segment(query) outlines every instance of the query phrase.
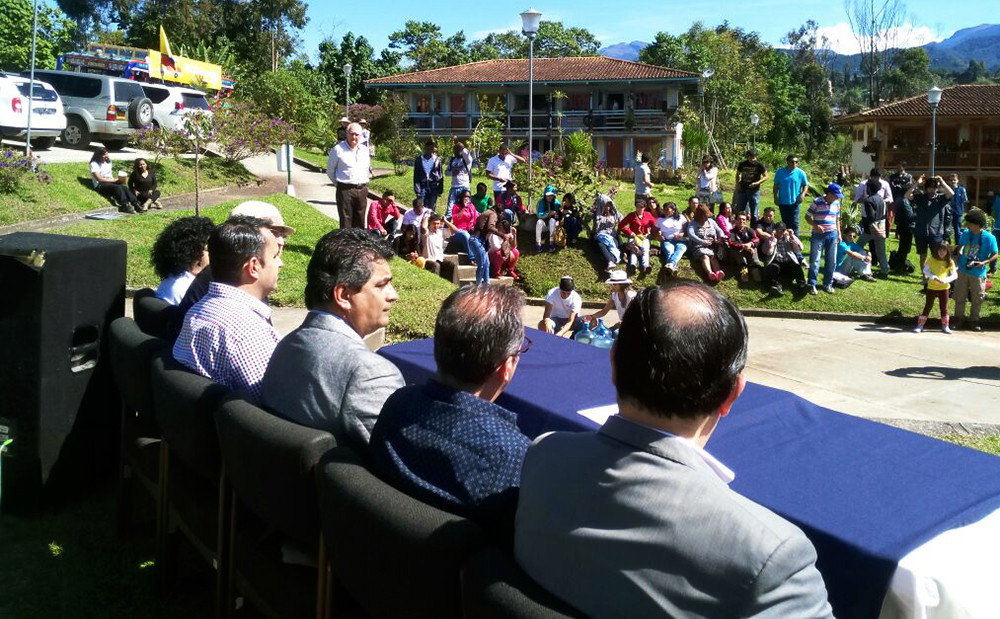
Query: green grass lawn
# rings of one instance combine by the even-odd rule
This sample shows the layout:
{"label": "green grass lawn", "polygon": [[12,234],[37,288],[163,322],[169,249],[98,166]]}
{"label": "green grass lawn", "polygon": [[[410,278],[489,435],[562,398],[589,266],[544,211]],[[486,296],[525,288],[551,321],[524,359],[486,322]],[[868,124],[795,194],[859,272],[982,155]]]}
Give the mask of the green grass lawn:
{"label": "green grass lawn", "polygon": [[[111,205],[109,201],[92,189],[88,163],[53,163],[46,166],[52,181],[49,185],[36,182],[26,182],[16,194],[0,194],[0,225],[6,225],[64,214],[89,211]],[[156,172],[159,188],[165,197],[194,191],[194,160],[186,159],[160,159]],[[250,182],[256,179],[241,163],[227,164],[224,160],[214,157],[201,158],[200,169],[200,183],[202,189],[206,189]],[[114,158],[115,170],[124,169],[131,170],[132,161]]]}
{"label": "green grass lawn", "polygon": [[994,435],[973,436],[961,435],[945,435],[937,438],[991,454],[1000,456],[1000,436]]}
{"label": "green grass lawn", "polygon": [[[286,242],[278,290],[270,296],[270,302],[276,306],[303,307],[306,269],[316,243],[321,236],[338,225],[304,202],[279,193],[263,198],[280,208],[287,224],[297,229],[296,233]],[[85,221],[57,229],[57,233],[81,236],[122,239],[128,242],[127,284],[130,288],[156,287],[159,281],[149,261],[152,245],[162,229],[173,220],[193,214],[192,210],[149,213],[112,221]],[[454,288],[450,283],[399,259],[393,261],[394,284],[401,295],[393,310],[387,336],[391,342],[432,335],[437,310],[444,299]],[[217,222],[223,221],[238,199],[202,209],[203,215]]]}

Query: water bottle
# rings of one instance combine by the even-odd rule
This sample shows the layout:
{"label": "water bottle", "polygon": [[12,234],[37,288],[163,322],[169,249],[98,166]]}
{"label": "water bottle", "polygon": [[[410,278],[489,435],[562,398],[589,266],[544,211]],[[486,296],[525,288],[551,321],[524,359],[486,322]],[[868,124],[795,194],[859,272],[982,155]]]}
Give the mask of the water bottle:
{"label": "water bottle", "polygon": [[598,326],[595,334],[592,339],[591,344],[599,348],[606,349],[610,349],[613,343],[613,341],[609,334],[608,330],[604,324],[603,318],[598,319]]}
{"label": "water bottle", "polygon": [[575,335],[574,338],[575,341],[583,344],[590,345],[595,337],[595,333],[590,329],[589,325],[585,325],[584,329],[579,330]]}

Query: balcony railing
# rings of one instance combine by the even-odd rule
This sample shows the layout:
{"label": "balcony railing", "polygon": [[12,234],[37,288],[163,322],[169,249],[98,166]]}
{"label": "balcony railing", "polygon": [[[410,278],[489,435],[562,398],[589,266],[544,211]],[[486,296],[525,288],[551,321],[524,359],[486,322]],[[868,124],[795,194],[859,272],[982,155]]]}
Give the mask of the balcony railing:
{"label": "balcony railing", "polygon": [[[562,112],[561,122],[564,132],[583,130],[597,134],[608,132],[618,133],[629,132],[660,132],[669,131],[674,109],[670,108],[667,112],[660,110],[635,110],[630,117],[624,110],[602,111],[571,110]],[[422,133],[450,132],[474,129],[480,118],[479,114],[457,113],[430,113],[410,112],[409,117],[415,129]],[[508,132],[526,132],[529,124],[529,115],[527,110],[519,110],[509,113],[501,119]],[[557,131],[560,120],[556,114],[546,111],[535,111],[531,124],[535,131]]]}
{"label": "balcony railing", "polygon": [[[943,170],[995,170],[1000,169],[1000,149],[994,147],[979,149],[977,145],[973,145],[969,148],[955,149],[946,147],[938,148],[935,154],[935,168]],[[887,169],[895,167],[898,163],[905,162],[912,168],[930,168],[930,147],[908,148],[888,148],[883,151],[883,160],[880,165]]]}

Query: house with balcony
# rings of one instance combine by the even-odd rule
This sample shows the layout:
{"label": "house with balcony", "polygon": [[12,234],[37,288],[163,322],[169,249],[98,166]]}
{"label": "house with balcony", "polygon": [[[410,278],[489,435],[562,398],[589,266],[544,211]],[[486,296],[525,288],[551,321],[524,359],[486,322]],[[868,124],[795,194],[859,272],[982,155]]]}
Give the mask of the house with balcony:
{"label": "house with balcony", "polygon": [[[943,89],[937,111],[935,173],[942,176],[956,172],[967,189],[972,204],[981,205],[988,190],[1000,194],[1000,85],[958,85]],[[852,132],[852,171],[865,175],[874,165],[890,171],[903,161],[914,176],[930,171],[931,159],[932,125],[931,112],[926,93],[918,96],[834,120],[835,125],[849,127]]]}
{"label": "house with balcony", "polygon": [[391,91],[400,95],[409,106],[409,116],[419,137],[469,137],[479,121],[481,100],[502,104],[505,139],[510,143],[527,142],[530,106],[533,113],[532,150],[542,152],[551,149],[558,141],[560,125],[564,134],[583,129],[592,135],[597,152],[608,168],[631,168],[636,151],[648,153],[666,169],[675,169],[683,164],[682,126],[676,120],[676,111],[686,97],[698,95],[699,75],[674,69],[598,56],[599,57],[535,58],[533,97],[529,102],[529,61],[525,59],[490,60],[437,69],[399,74],[365,81],[366,88]]}

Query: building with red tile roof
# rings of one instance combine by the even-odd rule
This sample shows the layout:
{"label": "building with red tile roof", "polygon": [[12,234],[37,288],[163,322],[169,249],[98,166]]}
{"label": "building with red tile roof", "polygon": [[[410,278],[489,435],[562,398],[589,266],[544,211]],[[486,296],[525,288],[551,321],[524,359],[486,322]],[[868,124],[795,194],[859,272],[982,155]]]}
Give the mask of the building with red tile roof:
{"label": "building with red tile roof", "polygon": [[[597,56],[562,58],[538,58],[534,59],[533,149],[542,152],[551,148],[558,138],[560,123],[564,134],[581,129],[591,133],[600,157],[611,167],[631,167],[637,150],[648,153],[668,168],[683,165],[683,149],[680,136],[682,128],[676,121],[676,112],[686,96],[698,96],[699,74],[642,63]],[[484,98],[501,104],[504,110],[505,138],[512,143],[524,142],[528,132],[528,88],[529,68],[527,59],[499,59],[389,76],[365,81],[366,88],[391,91],[400,95],[409,106],[411,120],[419,136],[469,136],[480,118],[480,101]]]}
{"label": "building with red tile roof", "polygon": [[[988,190],[1000,195],[1000,85],[958,85],[944,88],[937,111],[937,146],[935,154],[935,173],[943,176],[956,172],[968,191],[971,204],[983,206]],[[931,151],[931,110],[926,93],[834,120],[834,124],[852,129],[852,167],[855,172],[866,175],[873,166],[891,170],[903,162],[914,175],[929,172]]]}

